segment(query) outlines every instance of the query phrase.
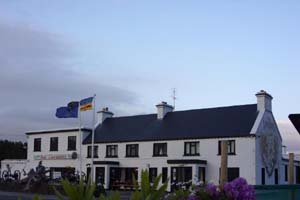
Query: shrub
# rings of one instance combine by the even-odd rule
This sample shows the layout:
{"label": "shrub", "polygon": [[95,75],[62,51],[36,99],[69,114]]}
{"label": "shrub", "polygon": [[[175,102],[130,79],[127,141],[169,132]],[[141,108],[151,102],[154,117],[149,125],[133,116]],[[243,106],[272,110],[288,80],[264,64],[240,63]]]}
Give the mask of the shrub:
{"label": "shrub", "polygon": [[167,183],[168,181],[159,187],[159,185],[162,175],[157,176],[154,181],[153,184],[151,184],[149,178],[149,174],[147,170],[142,170],[141,177],[141,183],[142,184],[138,185],[137,181],[133,175],[133,181],[135,186],[135,190],[132,195],[131,198],[133,200],[157,200],[162,199],[164,195],[168,185]]}

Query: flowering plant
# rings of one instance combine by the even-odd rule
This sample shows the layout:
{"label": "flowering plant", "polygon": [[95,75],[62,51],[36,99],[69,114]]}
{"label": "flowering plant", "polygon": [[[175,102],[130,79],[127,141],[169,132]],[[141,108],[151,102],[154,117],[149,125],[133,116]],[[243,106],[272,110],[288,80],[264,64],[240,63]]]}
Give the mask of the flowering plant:
{"label": "flowering plant", "polygon": [[[255,200],[255,191],[253,187],[254,186],[248,185],[247,181],[243,178],[237,178],[231,182],[226,183],[221,187],[217,186],[212,183],[207,184],[205,187],[194,187],[192,191],[184,198],[181,197],[176,199],[185,200]],[[177,198],[172,198],[175,199]]]}

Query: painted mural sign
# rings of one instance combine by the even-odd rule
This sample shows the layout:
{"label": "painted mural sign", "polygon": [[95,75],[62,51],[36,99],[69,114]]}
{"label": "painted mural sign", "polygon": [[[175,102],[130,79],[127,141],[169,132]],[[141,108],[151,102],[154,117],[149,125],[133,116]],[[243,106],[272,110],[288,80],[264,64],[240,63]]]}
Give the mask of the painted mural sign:
{"label": "painted mural sign", "polygon": [[279,149],[281,145],[280,144],[280,140],[278,136],[278,130],[275,123],[273,118],[272,115],[268,114],[265,117],[263,123],[262,121],[261,132],[260,140],[261,154],[262,162],[265,167],[268,176],[270,177],[273,173],[279,161],[278,162]]}
{"label": "painted mural sign", "polygon": [[50,154],[46,155],[34,155],[34,160],[60,160],[73,159],[72,154]]}
{"label": "painted mural sign", "polygon": [[277,138],[272,134],[266,134],[261,136],[261,145],[262,161],[266,169],[268,176],[270,176],[272,175],[274,170],[277,163],[278,153],[278,148],[279,142]]}

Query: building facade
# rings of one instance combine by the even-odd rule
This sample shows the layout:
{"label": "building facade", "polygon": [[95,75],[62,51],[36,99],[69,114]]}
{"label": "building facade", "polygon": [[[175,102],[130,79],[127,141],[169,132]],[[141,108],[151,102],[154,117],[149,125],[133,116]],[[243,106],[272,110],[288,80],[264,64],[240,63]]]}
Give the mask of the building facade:
{"label": "building facade", "polygon": [[[139,180],[143,169],[148,169],[151,182],[158,174],[162,174],[162,183],[168,180],[169,190],[178,186],[187,186],[193,183],[204,182],[219,182],[221,153],[220,142],[224,140],[228,141],[228,179],[231,180],[237,177],[245,177],[250,184],[282,184],[287,183],[287,162],[282,153],[282,139],[272,112],[272,96],[263,90],[256,94],[257,102],[254,104],[182,111],[173,111],[173,107],[164,102],[157,105],[157,114],[120,117],[113,117],[113,113],[106,108],[98,112],[98,123],[95,130],[94,161],[94,180],[102,182],[107,189],[132,187],[132,174]],[[61,176],[65,170],[84,171],[87,175],[91,174],[91,154],[92,149],[91,142],[91,130],[82,128],[80,136],[78,128],[59,130],[36,131],[26,133],[28,137],[28,150],[27,169],[34,168],[42,160],[45,166],[51,168],[52,176]],[[297,168],[295,181],[300,181],[300,169],[297,176]],[[299,166],[299,161],[294,164]]]}

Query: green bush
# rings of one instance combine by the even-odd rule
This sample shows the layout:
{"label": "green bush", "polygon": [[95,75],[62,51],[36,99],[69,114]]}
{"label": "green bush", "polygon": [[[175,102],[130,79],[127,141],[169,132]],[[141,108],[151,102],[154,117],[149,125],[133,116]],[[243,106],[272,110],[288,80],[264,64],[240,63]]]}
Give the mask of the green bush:
{"label": "green bush", "polygon": [[135,190],[132,195],[131,198],[131,200],[157,200],[162,199],[168,186],[167,181],[162,186],[158,187],[162,176],[161,174],[155,178],[153,184],[151,184],[149,178],[149,174],[147,170],[142,170],[141,177],[141,183],[139,186],[135,177],[133,177],[133,181],[135,186]]}
{"label": "green bush", "polygon": [[[62,180],[62,185],[63,189],[69,200],[94,200],[94,198],[95,184],[92,184],[91,181],[87,181],[89,182],[85,185],[83,181],[84,180],[80,180],[79,184],[74,185],[72,184],[67,180]],[[59,200],[65,200],[65,198],[60,192],[56,191],[56,195]]]}

